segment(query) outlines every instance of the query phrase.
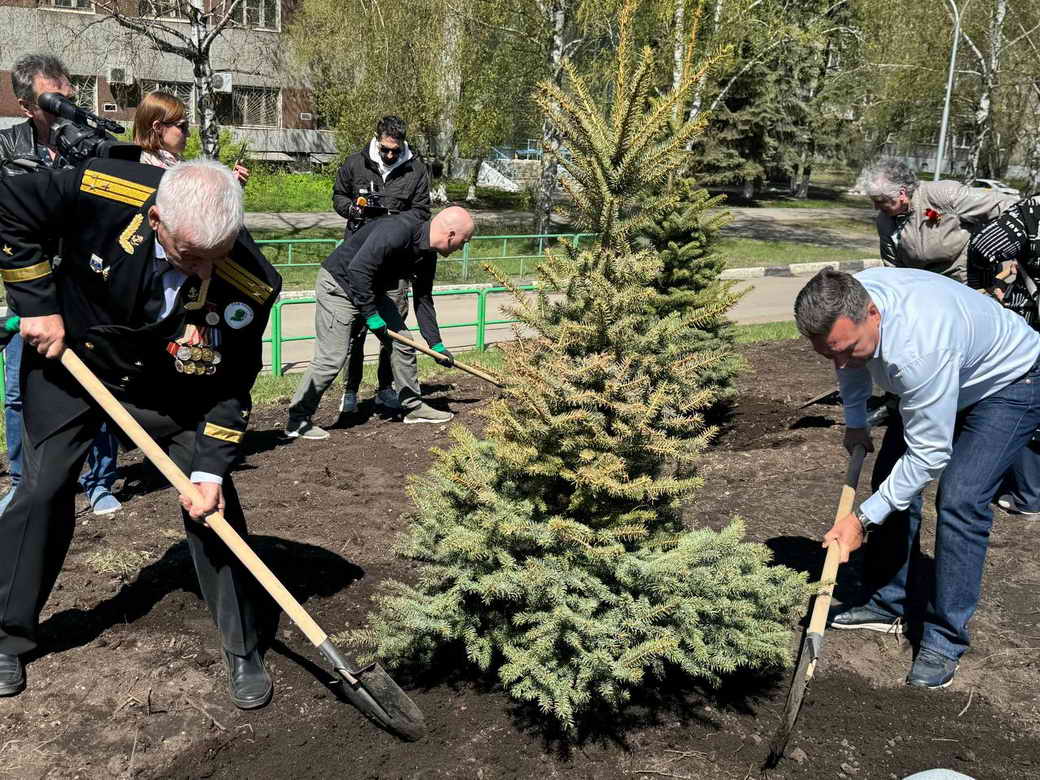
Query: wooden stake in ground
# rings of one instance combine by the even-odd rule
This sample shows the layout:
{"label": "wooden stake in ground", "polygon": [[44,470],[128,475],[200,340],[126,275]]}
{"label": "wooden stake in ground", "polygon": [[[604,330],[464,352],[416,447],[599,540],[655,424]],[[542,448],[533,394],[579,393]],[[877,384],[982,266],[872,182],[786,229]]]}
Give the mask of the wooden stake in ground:
{"label": "wooden stake in ground", "polygon": [[[388,329],[387,333],[390,338],[438,360],[442,359],[444,356],[440,353],[421,344],[399,333]],[[490,374],[474,367],[455,360],[452,366],[499,387],[503,387],[502,382]]]}
{"label": "wooden stake in ground", "polygon": [[[816,665],[821,653],[829,608],[842,552],[840,545],[835,542],[828,546],[825,562],[809,623],[803,640],[795,673],[786,704],[782,721],[770,745],[770,753],[765,764],[766,769],[775,767],[782,758],[799,713],[802,701],[815,671]],[[851,456],[836,515],[836,520],[843,517],[852,511],[855,493],[866,452],[863,446],[857,446]]]}
{"label": "wooden stake in ground", "polygon": [[[341,689],[353,705],[385,728],[410,741],[425,735],[425,721],[419,709],[377,663],[355,671],[346,661],[321,628],[218,511],[205,518],[205,523],[219,536],[332,666],[343,684]],[[179,493],[198,501],[202,497],[198,489],[72,350],[66,348],[61,355],[61,362],[102,408],[142,451]]]}

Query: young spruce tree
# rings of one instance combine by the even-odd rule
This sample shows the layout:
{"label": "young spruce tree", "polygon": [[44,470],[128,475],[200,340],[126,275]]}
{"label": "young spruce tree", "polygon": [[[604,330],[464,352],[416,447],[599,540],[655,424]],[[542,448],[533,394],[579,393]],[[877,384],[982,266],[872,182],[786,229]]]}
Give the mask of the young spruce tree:
{"label": "young spruce tree", "polygon": [[595,708],[622,706],[635,688],[652,683],[670,668],[713,683],[734,672],[786,664],[790,615],[806,593],[802,575],[770,564],[766,547],[746,542],[739,521],[720,532],[684,528],[681,506],[701,485],[695,463],[714,433],[701,416],[716,396],[702,378],[726,358],[725,351],[704,350],[694,334],[725,314],[725,299],[693,312],[660,314],[662,261],[654,251],[632,251],[632,238],[660,215],[664,199],[638,199],[634,195],[660,189],[696,124],[667,132],[672,106],[687,100],[699,74],[689,64],[682,86],[661,100],[650,100],[652,54],[631,52],[631,22],[636,0],[628,0],[622,13],[615,100],[606,116],[593,101],[583,79],[569,66],[567,92],[544,84],[538,99],[563,135],[572,157],[566,162],[575,212],[585,229],[601,235],[596,248],[551,253],[541,267],[539,293],[531,300],[517,294],[516,315],[535,335],[505,347],[505,372],[511,382],[501,398],[486,406],[487,430],[482,440],[459,426],[452,429],[453,445],[409,489],[419,511],[396,549],[421,564],[416,583],[387,582],[365,629],[347,634],[347,641],[390,663],[429,662],[444,645],[459,644],[476,668],[494,671],[511,697],[536,704],[568,730],[580,714]]}

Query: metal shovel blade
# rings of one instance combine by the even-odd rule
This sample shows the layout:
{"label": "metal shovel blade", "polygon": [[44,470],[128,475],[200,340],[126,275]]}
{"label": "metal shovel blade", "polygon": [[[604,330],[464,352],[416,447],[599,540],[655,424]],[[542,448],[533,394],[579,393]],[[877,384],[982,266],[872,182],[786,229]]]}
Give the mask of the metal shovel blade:
{"label": "metal shovel blade", "polygon": [[415,741],[425,736],[426,730],[425,718],[417,706],[385,671],[376,663],[353,671],[329,639],[317,648],[331,664],[342,681],[342,691],[349,701],[360,711],[382,727],[408,741]]}

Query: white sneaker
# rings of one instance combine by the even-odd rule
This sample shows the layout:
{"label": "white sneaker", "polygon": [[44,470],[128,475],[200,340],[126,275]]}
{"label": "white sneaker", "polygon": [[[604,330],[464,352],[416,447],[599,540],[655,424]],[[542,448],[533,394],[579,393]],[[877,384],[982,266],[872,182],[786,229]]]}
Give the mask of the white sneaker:
{"label": "white sneaker", "polygon": [[389,409],[396,410],[401,408],[397,392],[391,388],[384,388],[379,390],[375,397],[374,402],[376,406],[383,406]]}
{"label": "white sneaker", "polygon": [[1024,517],[1036,517],[1040,516],[1040,512],[1029,512],[1020,510],[1017,506],[1014,500],[1010,494],[1005,494],[998,499],[996,503],[1002,509],[1011,514],[1020,515]]}
{"label": "white sneaker", "polygon": [[304,420],[296,421],[290,420],[285,430],[285,435],[290,438],[302,438],[310,440],[323,440],[329,438],[330,434],[326,431],[317,426],[313,425],[309,420]]}
{"label": "white sneaker", "polygon": [[406,424],[426,423],[441,424],[449,421],[454,417],[453,413],[437,410],[423,403],[419,403],[421,404],[407,413],[402,421]]}
{"label": "white sneaker", "polygon": [[339,411],[340,414],[352,414],[357,411],[358,403],[357,393],[350,391],[344,391],[340,402]]}

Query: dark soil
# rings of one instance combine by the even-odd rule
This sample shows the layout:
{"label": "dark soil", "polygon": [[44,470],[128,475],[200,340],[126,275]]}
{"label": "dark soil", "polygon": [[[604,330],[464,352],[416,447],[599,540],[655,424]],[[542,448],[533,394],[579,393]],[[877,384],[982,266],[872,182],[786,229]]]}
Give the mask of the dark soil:
{"label": "dark soil", "polygon": [[[940,692],[910,690],[902,684],[912,656],[908,645],[890,637],[831,632],[784,762],[767,773],[760,769],[784,705],[790,674],[733,677],[718,691],[672,679],[613,719],[601,713],[583,724],[578,741],[566,742],[538,712],[515,705],[493,682],[474,675],[462,661],[447,654],[431,669],[398,677],[427,717],[429,736],[409,745],[380,730],[337,696],[325,665],[303,636],[283,618],[266,657],[276,682],[276,699],[264,710],[243,714],[227,700],[217,635],[197,593],[172,490],[149,489],[145,470],[130,457],[124,511],[107,519],[80,513],[76,539],[44,617],[42,650],[28,664],[29,690],[0,704],[0,773],[10,777],[503,778],[899,778],[927,768],[948,767],[978,778],[1040,777],[1040,731],[1034,692],[1040,684],[1040,569],[1030,546],[1017,543],[1032,530],[1021,520],[998,513],[981,605],[973,622],[974,642],[952,687]],[[363,412],[335,429],[330,441],[286,443],[280,434],[285,410],[260,408],[255,415],[246,460],[236,475],[258,551],[330,635],[361,623],[381,580],[415,578],[414,566],[391,555],[390,545],[412,511],[405,480],[432,463],[431,447],[449,444],[446,428],[404,425]],[[839,410],[835,405],[798,406],[833,385],[831,371],[798,341],[751,346],[745,351],[753,370],[740,379],[739,401],[702,469],[706,485],[688,511],[689,524],[719,528],[740,515],[751,538],[769,545],[778,561],[818,576],[823,557],[818,540],[832,521],[845,468]],[[434,404],[453,409],[462,425],[480,427],[474,412],[488,395],[486,387],[463,378],[456,384],[429,387]],[[125,577],[97,572],[96,553],[112,551],[147,555],[143,568]],[[856,598],[857,560],[843,569],[835,596]],[[333,422],[331,393],[319,422]]]}

